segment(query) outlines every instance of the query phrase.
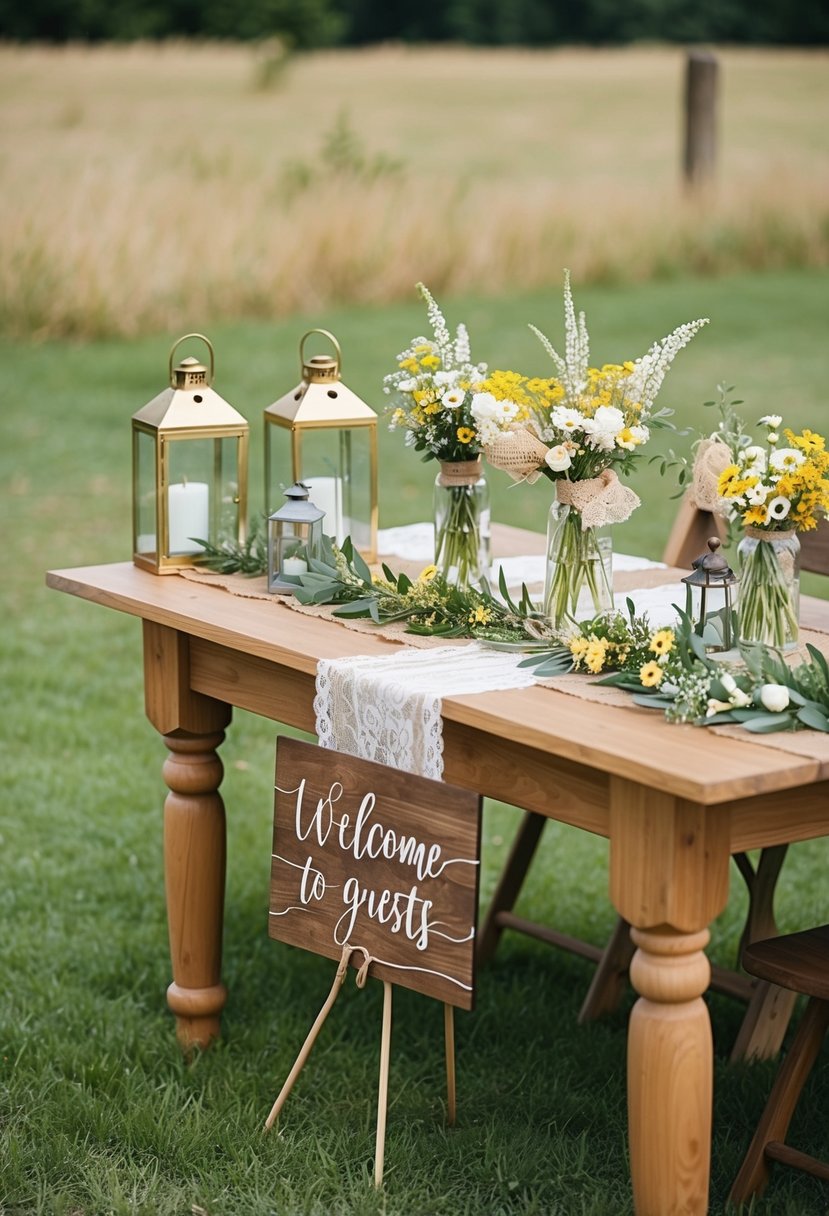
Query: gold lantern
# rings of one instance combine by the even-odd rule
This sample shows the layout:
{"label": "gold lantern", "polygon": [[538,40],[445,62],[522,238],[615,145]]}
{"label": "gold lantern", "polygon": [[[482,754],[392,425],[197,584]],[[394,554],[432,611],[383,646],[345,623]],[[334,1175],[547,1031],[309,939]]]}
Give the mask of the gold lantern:
{"label": "gold lantern", "polygon": [[[204,552],[203,540],[215,546],[225,539],[244,541],[247,501],[248,424],[242,416],[212,389],[215,356],[211,342],[202,334],[188,334],[176,341],[169,354],[169,386],[133,416],[133,560],[138,566],[161,575],[198,564]],[[193,357],[186,357],[173,368],[173,356],[181,343],[194,338],[206,343],[209,353],[209,368]]]}
{"label": "gold lantern", "polygon": [[681,580],[686,586],[686,611],[691,620],[695,632],[701,637],[707,652],[716,654],[730,651],[736,643],[735,621],[737,578],[720,551],[721,544],[720,537],[710,537],[707,543],[708,551],[692,562],[692,572]]}
{"label": "gold lantern", "polygon": [[[298,482],[308,486],[312,501],[324,512],[322,532],[341,544],[347,535],[367,561],[376,560],[377,536],[377,414],[340,380],[341,350],[336,338],[326,330],[314,329],[303,335],[299,349],[302,378],[300,384],[265,409],[265,492],[266,514],[271,515],[280,505],[286,488]],[[313,334],[324,335],[332,344],[337,355],[317,354],[305,358],[305,342]]]}

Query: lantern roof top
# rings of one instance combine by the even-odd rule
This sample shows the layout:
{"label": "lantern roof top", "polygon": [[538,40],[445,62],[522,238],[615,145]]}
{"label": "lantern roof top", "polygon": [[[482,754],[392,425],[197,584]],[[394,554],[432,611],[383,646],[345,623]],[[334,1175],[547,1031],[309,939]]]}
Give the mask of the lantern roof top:
{"label": "lantern roof top", "polygon": [[271,420],[296,427],[305,425],[314,426],[329,424],[333,426],[364,425],[377,424],[377,414],[370,406],[339,380],[327,378],[323,380],[303,380],[293,389],[267,407],[264,414]]}
{"label": "lantern roof top", "polygon": [[163,431],[228,427],[235,432],[247,429],[248,425],[244,417],[208,385],[201,384],[186,388],[168,387],[133,415],[133,420]]}

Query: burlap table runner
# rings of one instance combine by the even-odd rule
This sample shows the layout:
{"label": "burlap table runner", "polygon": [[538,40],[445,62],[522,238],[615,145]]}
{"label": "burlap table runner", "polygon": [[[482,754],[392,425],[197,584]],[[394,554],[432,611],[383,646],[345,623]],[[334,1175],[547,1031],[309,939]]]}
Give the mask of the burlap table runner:
{"label": "burlap table runner", "polygon": [[[180,576],[197,583],[214,587],[241,597],[265,600],[281,608],[332,621],[353,631],[370,635],[386,642],[421,648],[447,646],[447,639],[406,633],[403,621],[380,626],[367,619],[333,617],[334,605],[302,605],[292,596],[274,595],[268,592],[265,576],[249,577],[238,574],[222,575],[196,569],[180,570]],[[738,725],[721,725],[705,728],[753,745],[766,746],[815,760],[829,766],[829,735],[816,731],[782,732],[765,735],[748,733]],[[616,688],[599,686],[599,677],[574,673],[537,681],[539,686],[598,703],[616,706],[645,714],[657,712],[636,705],[629,694]],[[677,602],[682,603],[683,588],[678,581],[685,571],[670,568],[621,571],[614,575],[614,591],[623,593],[677,584]],[[806,657],[805,644],[811,642],[829,656],[829,633],[810,629],[801,631],[801,647],[790,656],[793,663]],[[387,562],[397,573],[404,564],[392,557]],[[456,639],[451,643],[460,647],[471,644],[469,639]],[[420,571],[411,570],[413,578]]]}

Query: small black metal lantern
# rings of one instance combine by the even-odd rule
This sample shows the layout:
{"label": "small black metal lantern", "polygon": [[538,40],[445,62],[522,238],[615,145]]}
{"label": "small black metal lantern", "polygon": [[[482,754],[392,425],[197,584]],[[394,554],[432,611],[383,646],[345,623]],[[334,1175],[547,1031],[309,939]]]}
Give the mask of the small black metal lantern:
{"label": "small black metal lantern", "polygon": [[297,585],[286,580],[285,576],[295,577],[308,572],[310,559],[320,557],[321,551],[323,511],[309,501],[309,487],[299,481],[283,492],[288,501],[270,516],[268,522],[268,591],[276,593],[294,593]]}
{"label": "small black metal lantern", "polygon": [[720,551],[721,543],[719,537],[710,537],[707,543],[709,551],[694,560],[692,573],[682,579],[687,588],[686,609],[693,623],[695,632],[702,638],[707,651],[714,653],[731,650],[736,642],[736,630],[734,620],[736,608],[736,588],[739,581]]}

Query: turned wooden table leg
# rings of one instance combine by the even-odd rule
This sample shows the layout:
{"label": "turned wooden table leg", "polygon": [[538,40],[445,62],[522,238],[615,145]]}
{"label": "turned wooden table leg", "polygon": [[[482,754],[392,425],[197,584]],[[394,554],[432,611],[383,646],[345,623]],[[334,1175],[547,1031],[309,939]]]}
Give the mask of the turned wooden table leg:
{"label": "turned wooden table leg", "polygon": [[727,808],[702,806],[615,776],[610,781],[610,895],[619,914],[631,923],[631,937],[637,949],[631,964],[630,977],[639,997],[630,1017],[628,1048],[628,1103],[630,1158],[635,1212],[640,1216],[700,1216],[707,1211],[711,1151],[713,1056],[710,1020],[702,995],[710,980],[710,967],[703,950],[709,939],[707,926],[725,906],[728,891],[730,823]]}
{"label": "turned wooden table leg", "polygon": [[165,736],[164,740],[171,753],[163,765],[163,774],[170,791],[164,804],[164,838],[165,882],[171,958],[174,978],[167,991],[168,1003],[177,1020],[177,1036],[182,1048],[206,1047],[220,1034],[220,1014],[226,999],[226,990],[221,981],[222,936],[226,851],[224,805],[218,790],[224,770],[216,749],[225,737],[222,732],[198,737],[181,733]]}
{"label": "turned wooden table leg", "polygon": [[162,770],[169,789],[164,808],[165,881],[173,981],[168,990],[168,1002],[177,1019],[177,1035],[183,1050],[206,1046],[218,1036],[226,992],[221,982],[222,931],[225,872],[225,809],[218,790],[224,772],[217,751],[231,717],[231,706],[190,690],[189,637],[169,627],[144,621],[145,711],[171,751]]}
{"label": "turned wooden table leg", "polygon": [[631,963],[630,977],[640,997],[631,1012],[628,1041],[628,1108],[631,1169],[636,1213],[666,1216],[671,1213],[704,1213],[707,1209],[712,1117],[713,1048],[709,1015],[702,997],[710,978],[710,966],[703,950],[710,937],[707,929],[694,934],[680,934],[666,928],[652,931],[632,929],[631,936],[638,949]]}

